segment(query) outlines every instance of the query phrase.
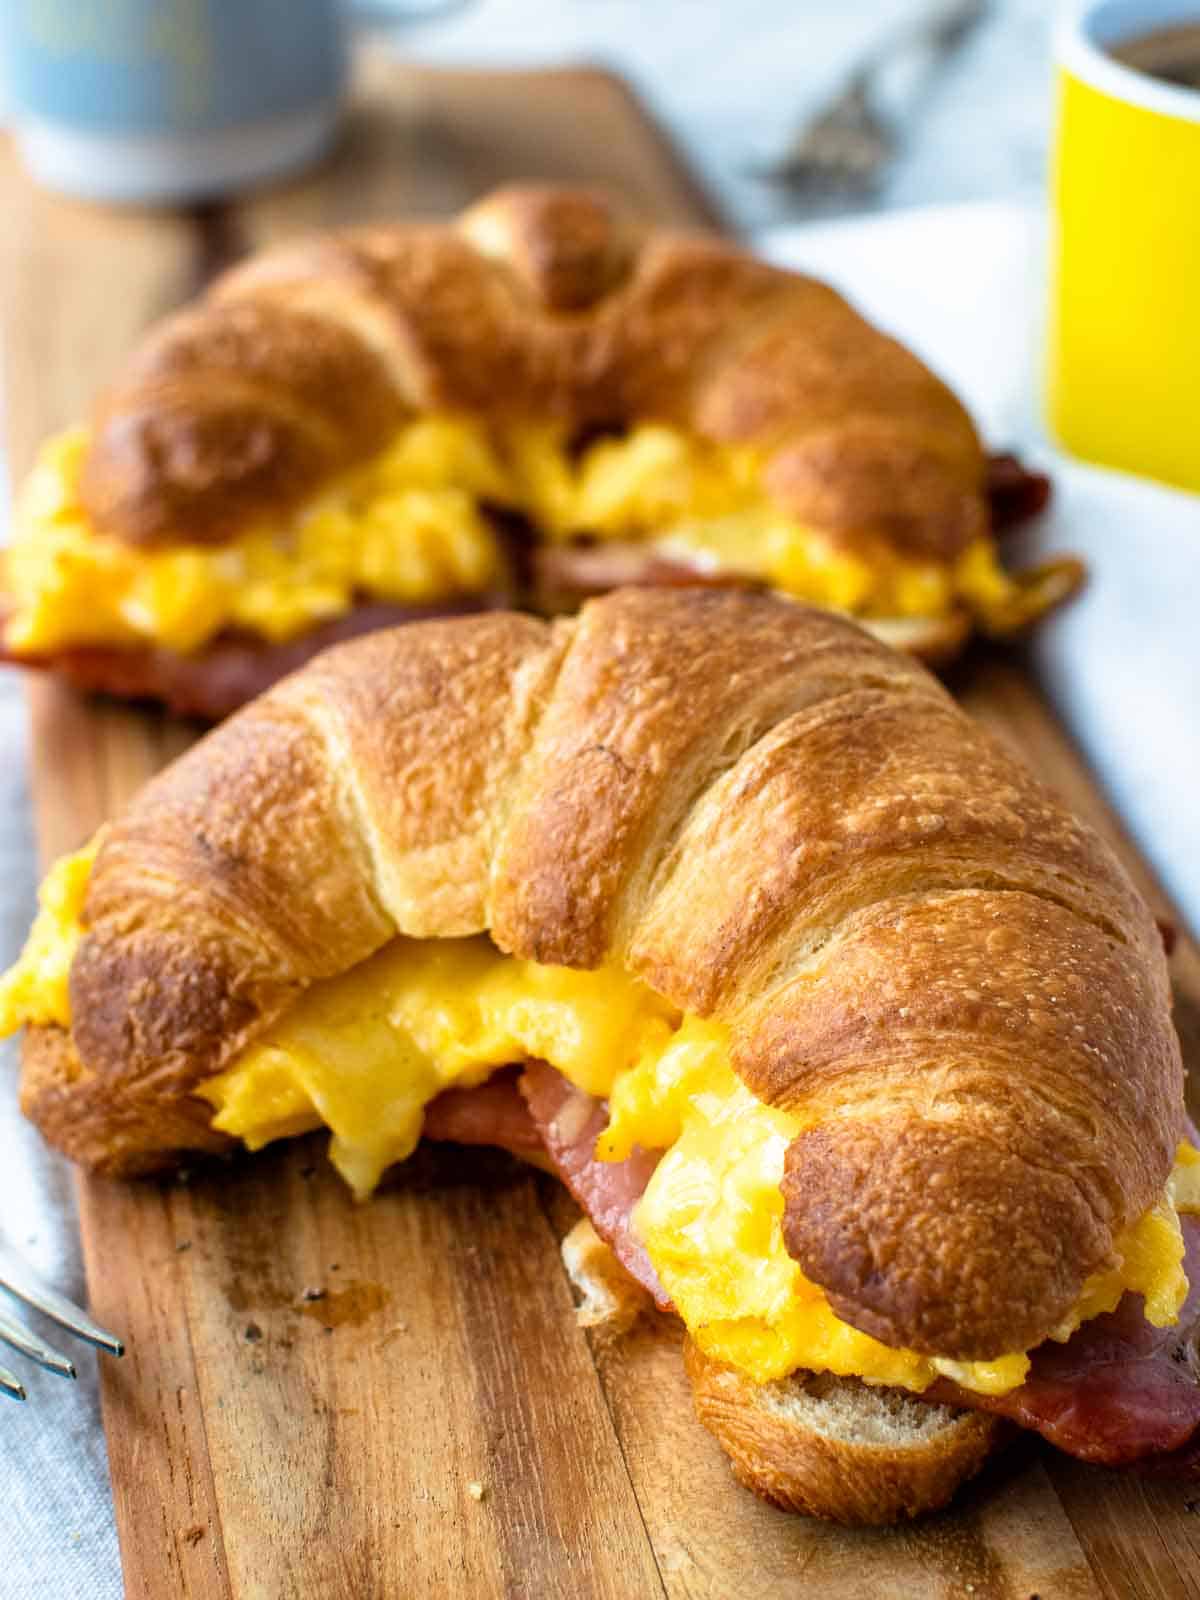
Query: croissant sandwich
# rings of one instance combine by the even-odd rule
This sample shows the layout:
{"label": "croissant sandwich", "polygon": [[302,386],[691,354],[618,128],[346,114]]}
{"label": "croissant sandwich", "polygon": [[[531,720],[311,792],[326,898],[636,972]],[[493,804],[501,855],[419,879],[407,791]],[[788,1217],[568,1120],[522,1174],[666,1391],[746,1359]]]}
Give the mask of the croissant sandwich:
{"label": "croissant sandwich", "polygon": [[359,1198],[426,1136],[505,1146],[550,1162],[631,1276],[684,1321],[697,1407],[751,1487],[785,1505],[847,1520],[884,1521],[940,1505],[1016,1423],[1087,1461],[1185,1463],[1200,1417],[1187,1333],[1200,1314],[1200,1159],[1188,1141],[1164,953],[1154,921],[1107,847],[955,704],[921,665],[830,614],[744,591],[626,589],[587,604],[575,620],[498,614],[391,629],[326,652],[225,723],[152,781],[120,819],[50,873],[27,949],[0,989],[0,1029],[25,1028],[22,1106],[50,1140],[94,1170],[123,1175],[328,1126],[331,1158]]}
{"label": "croissant sandwich", "polygon": [[750,584],[863,617],[884,636],[930,657],[954,652],[975,622],[1000,635],[1025,624],[1075,588],[1082,569],[1067,560],[1013,578],[997,562],[994,528],[1040,504],[1046,485],[1005,458],[989,466],[963,407],[906,349],[874,330],[827,286],[762,264],[729,243],[638,228],[588,191],[513,188],[491,196],[453,224],[372,226],[285,246],[224,275],[201,302],[159,324],[98,403],[90,423],[48,443],[20,499],[0,646],[8,661],[53,667],[81,686],[164,701],[180,711],[218,718],[334,640],[405,619],[513,605],[551,614],[623,583]]}

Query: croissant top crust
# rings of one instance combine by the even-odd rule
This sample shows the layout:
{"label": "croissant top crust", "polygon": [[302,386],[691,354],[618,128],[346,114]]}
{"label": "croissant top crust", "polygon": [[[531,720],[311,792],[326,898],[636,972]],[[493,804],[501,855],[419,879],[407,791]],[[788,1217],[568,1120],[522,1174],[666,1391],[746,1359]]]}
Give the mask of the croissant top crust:
{"label": "croissant top crust", "polygon": [[718,444],[750,446],[761,454],[764,487],[783,510],[841,543],[881,540],[898,554],[950,562],[987,531],[984,458],[973,426],[957,399],[910,352],[872,327],[826,285],[767,265],[725,241],[636,226],[601,195],[585,190],[521,187],[498,191],[450,224],[374,226],[332,233],[270,251],[224,275],[200,302],[159,324],[98,404],[81,483],[81,502],[98,532],[138,545],[224,543],[256,521],[286,513],[331,476],[378,451],[406,418],[428,411],[469,413],[501,424],[532,420],[559,421],[572,439],[656,419]]}
{"label": "croissant top crust", "polygon": [[735,1069],[758,1097],[802,1117],[784,1177],[787,1246],[843,1319],[890,1344],[972,1360],[1034,1345],[1054,1327],[1123,1230],[1160,1197],[1182,1126],[1182,1073],[1161,943],[1151,917],[1109,849],[996,741],[967,718],[926,671],[842,620],[762,595],[629,590],[590,604],[571,622],[504,614],[407,626],[331,650],[231,719],[153,780],[106,835],[87,888],[84,935],[70,973],[72,1028],[36,1027],[27,1036],[25,1106],[53,1140],[105,1171],[130,1170],[215,1140],[193,1088],[226,1065],[312,982],[350,969],[399,934],[429,939],[488,931],[503,950],[544,963],[586,967],[611,961],[639,975],[681,1010],[728,1023]]}

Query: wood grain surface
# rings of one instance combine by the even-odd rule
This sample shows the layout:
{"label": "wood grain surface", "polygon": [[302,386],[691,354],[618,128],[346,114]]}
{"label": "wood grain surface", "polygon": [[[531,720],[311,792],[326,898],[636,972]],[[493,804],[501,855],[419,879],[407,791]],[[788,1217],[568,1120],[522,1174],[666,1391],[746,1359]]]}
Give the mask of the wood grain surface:
{"label": "wood grain surface", "polygon": [[[94,1313],[128,1337],[127,1359],[105,1363],[103,1400],[127,1593],[138,1600],[282,1600],[286,1597],[583,1597],[765,1600],[779,1596],[1002,1600],[1176,1600],[1200,1594],[1200,1528],[1193,1488],[1085,1469],[1027,1440],[1012,1450],[948,1512],[906,1529],[856,1534],[776,1512],[734,1485],[720,1450],[693,1420],[673,1322],[652,1317],[619,1342],[593,1344],[577,1327],[556,1244],[574,1214],[562,1190],[496,1156],[420,1150],[370,1206],[356,1208],[311,1139],[166,1184],[79,1183],[84,1246]],[[455,210],[499,180],[526,175],[608,182],[661,220],[720,223],[670,148],[618,79],[592,69],[507,74],[409,69],[374,55],[363,61],[358,99],[339,150],[320,172],[221,209],[115,214],[37,194],[0,146],[0,269],[7,432],[17,475],[45,433],[74,419],[147,321],[195,292],[225,261],[283,234],[334,222]],[[167,719],[83,701],[46,682],[30,682],[36,815],[45,859],[77,845],[193,734]],[[975,656],[954,679],[966,702],[1116,839],[1158,911],[1170,913],[1017,659]],[[1172,959],[1188,1059],[1200,1062],[1200,957],[1184,939]]]}

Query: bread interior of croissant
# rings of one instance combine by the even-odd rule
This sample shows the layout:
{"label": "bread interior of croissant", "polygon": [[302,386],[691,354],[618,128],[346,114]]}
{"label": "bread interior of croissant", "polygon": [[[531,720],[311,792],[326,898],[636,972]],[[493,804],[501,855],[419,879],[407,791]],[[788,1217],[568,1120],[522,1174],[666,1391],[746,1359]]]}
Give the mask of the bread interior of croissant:
{"label": "bread interior of croissant", "polygon": [[[341,976],[316,982],[218,1074],[198,1084],[216,1129],[253,1147],[323,1126],[331,1129],[331,1159],[360,1199],[369,1195],[389,1165],[408,1156],[421,1134],[425,1108],[442,1090],[479,1084],[506,1064],[531,1059],[548,1062],[578,1091],[577,1115],[604,1100],[609,1118],[592,1154],[601,1163],[623,1163],[642,1150],[660,1156],[633,1215],[633,1228],[669,1298],[705,1354],[761,1384],[801,1369],[826,1371],[919,1392],[941,1375],[980,1392],[1003,1393],[1021,1382],[1029,1365],[1024,1351],[997,1351],[993,1360],[959,1361],[888,1346],[836,1317],[820,1286],[807,1280],[784,1246],[780,1184],[787,1147],[804,1125],[803,1111],[764,1105],[735,1075],[724,1025],[678,1011],[643,982],[612,966],[583,971],[506,956],[485,934],[463,938],[395,940]],[[1152,1321],[1170,1322],[1186,1289],[1175,1194],[1195,1181],[1191,1164],[1177,1171],[1161,1201],[1121,1236],[1111,1266],[1087,1279],[1077,1303],[1050,1336],[1064,1340],[1084,1320],[1113,1308],[1127,1290],[1143,1294]],[[54,868],[43,890],[43,906],[22,961],[0,989],[0,1030],[30,1022],[70,1025],[66,978],[77,941],[92,852],[85,851]]]}
{"label": "bread interior of croissant", "polygon": [[[876,1525],[924,1514],[945,1504],[965,1480],[975,1474],[1011,1431],[1011,1425],[986,1413],[930,1402],[900,1390],[835,1376],[801,1371],[761,1385],[730,1366],[705,1355],[691,1337],[684,1336],[682,1354],[697,1417],[723,1447],[737,1481],[780,1508],[851,1524]],[[585,1216],[562,1239],[561,1257],[578,1299],[576,1319],[602,1347],[627,1335],[647,1309],[647,1295],[623,1269]]]}
{"label": "bread interior of croissant", "polygon": [[15,539],[6,560],[7,648],[32,657],[83,644],[196,651],[224,630],[240,630],[278,643],[369,601],[422,606],[487,593],[522,599],[539,610],[574,609],[583,595],[627,581],[745,581],[877,622],[885,638],[925,653],[948,653],[960,644],[972,615],[994,631],[1006,632],[1057,599],[1030,575],[1020,582],[1001,571],[990,539],[977,538],[951,561],[899,555],[866,529],[848,543],[798,521],[770,501],[754,449],[709,444],[673,426],[646,422],[576,442],[563,424],[533,421],[500,426],[469,415],[437,414],[407,420],[382,450],[292,506],[218,544],[161,541],[147,549],[95,531],[80,492],[89,434],[79,428],[47,444],[18,505]]}

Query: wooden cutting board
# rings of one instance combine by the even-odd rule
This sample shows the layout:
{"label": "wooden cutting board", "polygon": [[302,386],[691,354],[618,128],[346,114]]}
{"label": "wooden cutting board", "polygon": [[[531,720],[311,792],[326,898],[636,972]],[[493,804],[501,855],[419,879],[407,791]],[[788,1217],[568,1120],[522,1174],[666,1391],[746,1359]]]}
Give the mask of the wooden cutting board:
{"label": "wooden cutting board", "polygon": [[[899,1531],[850,1532],[777,1513],[734,1485],[720,1450],[692,1419],[674,1323],[661,1317],[604,1346],[578,1329],[557,1246],[571,1209],[554,1185],[489,1156],[417,1156],[370,1206],[355,1207],[311,1140],[169,1184],[117,1185],[81,1178],[79,1196],[92,1308],[130,1342],[124,1362],[104,1362],[103,1400],[127,1593],[139,1600],[280,1600],[284,1597],[680,1597],[969,1597],[979,1600],[1170,1600],[1200,1593],[1200,1525],[1194,1489],[1087,1469],[1026,1440],[944,1514]],[[662,221],[719,222],[655,126],[617,78],[588,68],[523,74],[409,69],[374,56],[364,61],[358,102],[338,154],[317,174],[228,207],[123,216],[37,194],[0,146],[0,254],[8,440],[17,476],[45,433],[78,417],[146,322],[194,293],[226,260],[284,234],[333,222],[453,211],[498,181],[521,175],[610,182]],[[44,858],[75,847],[193,734],[166,719],[86,702],[50,684],[31,680],[35,804]],[[955,682],[966,701],[1117,841],[1157,910],[1171,914],[1017,660],[978,656]],[[1186,1049],[1200,1063],[1200,958],[1184,941],[1173,958]]]}

